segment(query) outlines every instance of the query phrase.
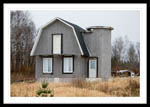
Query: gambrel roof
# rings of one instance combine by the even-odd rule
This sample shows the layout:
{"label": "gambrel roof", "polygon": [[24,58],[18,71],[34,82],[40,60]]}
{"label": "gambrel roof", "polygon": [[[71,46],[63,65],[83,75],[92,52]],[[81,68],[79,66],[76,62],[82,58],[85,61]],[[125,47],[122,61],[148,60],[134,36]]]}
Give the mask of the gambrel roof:
{"label": "gambrel roof", "polygon": [[67,23],[74,27],[75,31],[79,41],[81,47],[83,52],[83,55],[88,56],[89,56],[89,53],[85,44],[82,33],[80,32],[85,32],[85,30],[79,26],[75,24],[69,22],[65,20],[61,19],[62,20]]}
{"label": "gambrel roof", "polygon": [[89,56],[89,53],[84,41],[81,31],[82,32],[86,31],[85,30],[77,25],[74,24],[60,18],[57,17],[51,21],[42,27],[41,27],[39,32],[37,36],[32,50],[30,55],[33,56],[34,56],[34,53],[36,48],[41,35],[42,30],[49,25],[55,21],[58,20],[72,28],[73,31],[78,44],[81,54],[81,55],[85,56]]}

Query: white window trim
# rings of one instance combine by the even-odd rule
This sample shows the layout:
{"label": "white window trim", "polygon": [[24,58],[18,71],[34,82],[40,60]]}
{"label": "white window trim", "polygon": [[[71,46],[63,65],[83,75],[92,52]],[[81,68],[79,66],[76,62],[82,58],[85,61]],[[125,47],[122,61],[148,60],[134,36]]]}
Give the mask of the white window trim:
{"label": "white window trim", "polygon": [[[74,60],[73,56],[67,56],[65,57],[64,55],[63,60],[63,73],[66,74],[70,74],[71,72],[71,75],[74,71]],[[72,60],[72,71],[65,71],[65,62],[64,62],[66,58],[71,58]]]}
{"label": "white window trim", "polygon": [[[43,71],[41,72],[46,73],[52,74],[53,72],[53,58],[51,57],[44,57],[46,58],[42,58],[43,64]],[[51,71],[49,72],[44,70],[44,59],[51,59]]]}

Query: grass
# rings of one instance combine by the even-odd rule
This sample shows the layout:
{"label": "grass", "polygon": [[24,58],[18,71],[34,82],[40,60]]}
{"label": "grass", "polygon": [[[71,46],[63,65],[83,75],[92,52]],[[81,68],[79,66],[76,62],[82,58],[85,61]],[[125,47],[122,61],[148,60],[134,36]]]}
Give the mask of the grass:
{"label": "grass", "polygon": [[[116,97],[114,96],[120,97],[125,96],[123,97],[129,96],[127,97],[135,96],[139,96],[140,92],[140,84],[139,77],[132,78],[128,77],[129,78],[114,78],[109,81],[100,81],[88,82],[81,79],[78,79],[74,80],[70,83],[55,83],[49,82],[49,85],[46,87],[49,89],[53,89],[54,95],[54,97]],[[42,82],[34,82],[30,83],[26,82],[20,82],[18,83],[12,83],[11,86],[11,96],[18,97],[35,97],[37,93],[36,93],[38,89],[42,88],[41,83]]]}

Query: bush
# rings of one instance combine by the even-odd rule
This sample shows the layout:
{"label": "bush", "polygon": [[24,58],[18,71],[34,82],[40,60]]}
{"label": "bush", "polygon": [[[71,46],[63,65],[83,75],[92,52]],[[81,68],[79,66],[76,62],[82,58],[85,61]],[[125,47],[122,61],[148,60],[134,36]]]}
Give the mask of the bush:
{"label": "bush", "polygon": [[38,96],[40,96],[42,92],[42,89],[40,89],[36,92]]}
{"label": "bush", "polygon": [[47,88],[48,84],[49,83],[45,81],[43,82],[42,83],[42,88],[45,88],[43,89]]}
{"label": "bush", "polygon": [[54,94],[53,90],[49,89],[47,89],[48,83],[49,82],[44,82],[46,81],[42,82],[42,90],[41,88],[36,92],[37,96],[48,97],[46,96],[53,97],[54,95]]}

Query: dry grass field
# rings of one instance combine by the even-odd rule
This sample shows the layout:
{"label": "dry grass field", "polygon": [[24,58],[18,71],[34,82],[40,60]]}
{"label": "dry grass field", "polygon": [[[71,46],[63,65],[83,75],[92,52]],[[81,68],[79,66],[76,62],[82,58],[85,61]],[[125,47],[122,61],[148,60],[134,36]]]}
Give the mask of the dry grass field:
{"label": "dry grass field", "polygon": [[[49,83],[47,88],[50,89],[52,89],[54,92],[54,97],[113,97],[117,96],[120,97],[124,96],[130,97],[130,96],[134,97],[135,96],[139,96],[140,92],[140,84],[139,77],[129,78],[131,77],[125,77],[123,78],[113,78],[109,81],[99,81],[89,82],[81,80],[80,79],[74,80],[70,83],[55,83],[51,82]],[[33,97],[37,96],[36,92],[42,87],[41,84],[41,82],[20,82],[16,83],[11,83],[11,96],[14,97]]]}

